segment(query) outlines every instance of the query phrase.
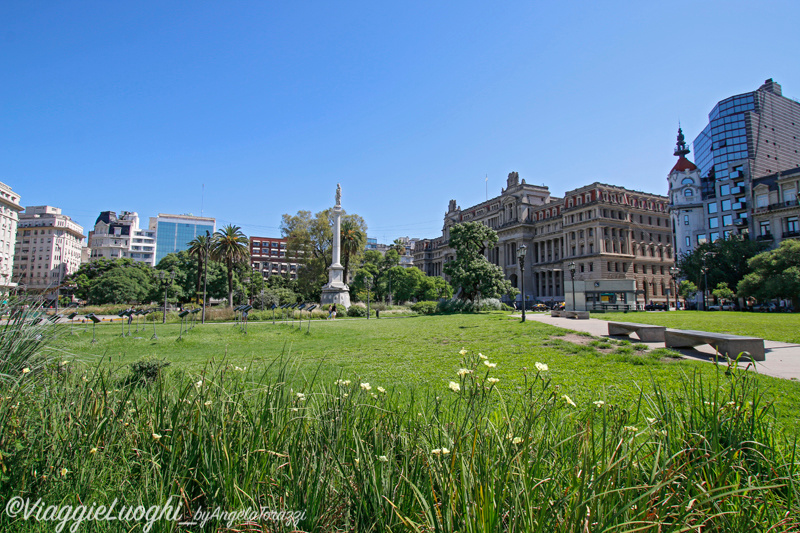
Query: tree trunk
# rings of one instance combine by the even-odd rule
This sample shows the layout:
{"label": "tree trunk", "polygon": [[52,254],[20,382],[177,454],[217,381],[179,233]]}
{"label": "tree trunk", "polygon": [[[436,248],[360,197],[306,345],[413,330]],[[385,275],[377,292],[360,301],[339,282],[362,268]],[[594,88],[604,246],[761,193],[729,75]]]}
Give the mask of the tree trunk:
{"label": "tree trunk", "polygon": [[228,289],[229,287],[228,297],[228,301],[229,307],[232,307],[233,301],[233,282],[232,261],[226,261],[227,267]]}
{"label": "tree trunk", "polygon": [[197,285],[196,294],[195,298],[196,300],[201,297],[202,293],[202,289],[201,285],[203,268],[203,260],[199,257],[198,264]]}

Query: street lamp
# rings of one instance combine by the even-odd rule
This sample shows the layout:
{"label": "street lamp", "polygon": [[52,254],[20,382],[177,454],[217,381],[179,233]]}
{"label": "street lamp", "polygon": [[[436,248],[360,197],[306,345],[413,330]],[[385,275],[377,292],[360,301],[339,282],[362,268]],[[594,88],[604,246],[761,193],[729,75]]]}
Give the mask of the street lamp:
{"label": "street lamp", "polygon": [[518,248],[518,256],[520,267],[521,290],[522,310],[522,322],[526,321],[525,297],[524,282],[524,262],[527,251],[527,246],[524,244]]}
{"label": "street lamp", "polygon": [[163,270],[159,272],[159,278],[164,285],[164,302],[162,322],[164,325],[166,322],[167,298],[168,287],[175,278],[176,274],[173,269],[169,274]]}
{"label": "street lamp", "polygon": [[672,266],[669,270],[673,282],[675,293],[675,309],[678,310],[678,293],[677,276],[679,272],[679,268]]}
{"label": "street lamp", "polygon": [[708,257],[715,257],[716,253],[708,251],[704,253],[702,257],[702,271],[704,276],[703,305],[703,310],[708,311],[707,300],[708,287],[707,282],[707,274],[709,269],[707,266],[706,261]]}
{"label": "street lamp", "polygon": [[573,311],[577,311],[575,301],[575,288],[574,279],[576,270],[576,266],[574,262],[571,262],[567,265],[571,275],[572,287],[572,295]]}
{"label": "street lamp", "polygon": [[364,282],[367,289],[367,319],[371,318],[370,317],[370,287],[371,289],[373,279],[371,275],[368,274],[364,276]]}

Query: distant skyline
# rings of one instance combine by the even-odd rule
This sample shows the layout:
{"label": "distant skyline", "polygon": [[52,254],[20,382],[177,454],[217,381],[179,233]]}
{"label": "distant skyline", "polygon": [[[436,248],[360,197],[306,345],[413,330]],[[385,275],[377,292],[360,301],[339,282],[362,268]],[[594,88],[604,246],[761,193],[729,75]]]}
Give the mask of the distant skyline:
{"label": "distant skyline", "polygon": [[800,72],[797,68],[799,6],[797,2],[505,2],[501,3],[247,2],[31,2],[0,2],[0,70],[0,179],[21,195],[22,205],[55,205],[89,231],[101,211],[137,211],[143,222],[159,213],[202,215],[241,226],[247,235],[278,236],[282,213],[317,212],[333,205],[336,183],[342,183],[342,207],[365,218],[369,236],[387,244],[399,236],[430,238],[440,235],[443,215],[451,198],[464,208],[486,199],[498,195],[513,170],[529,183],[548,185],[552,196],[597,181],[665,195],[679,120],[688,142],[707,124],[709,111],[720,99],[757,89],[769,77],[782,85],[784,97],[800,98]]}

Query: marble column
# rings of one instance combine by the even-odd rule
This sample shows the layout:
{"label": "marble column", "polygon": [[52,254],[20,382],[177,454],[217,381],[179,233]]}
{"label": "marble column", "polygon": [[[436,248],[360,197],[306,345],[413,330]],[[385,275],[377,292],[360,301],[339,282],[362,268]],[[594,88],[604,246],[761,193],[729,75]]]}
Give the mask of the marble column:
{"label": "marble column", "polygon": [[349,288],[346,284],[344,277],[344,269],[340,263],[341,253],[341,217],[342,213],[341,200],[341,187],[337,183],[336,199],[336,203],[333,209],[333,234],[332,263],[329,269],[329,282],[322,287],[321,302],[323,305],[328,304],[336,304],[342,306],[346,309],[350,306]]}

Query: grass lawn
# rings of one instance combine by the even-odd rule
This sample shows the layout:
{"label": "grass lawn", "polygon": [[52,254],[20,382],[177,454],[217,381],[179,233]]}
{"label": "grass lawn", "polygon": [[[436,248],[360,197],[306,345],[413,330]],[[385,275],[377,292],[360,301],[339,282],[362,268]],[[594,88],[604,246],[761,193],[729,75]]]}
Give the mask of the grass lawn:
{"label": "grass lawn", "polygon": [[608,313],[593,314],[592,317],[604,320],[633,322],[666,326],[672,328],[707,331],[759,337],[768,340],[800,344],[800,315],[793,313],[762,313],[723,311],[672,311],[664,312]]}
{"label": "grass lawn", "polygon": [[[604,342],[583,345],[559,339],[567,330],[535,322],[522,323],[502,313],[458,315],[369,320],[313,321],[309,335],[305,321],[301,329],[261,322],[249,324],[246,336],[233,324],[209,324],[197,327],[178,341],[179,325],[158,326],[158,340],[150,341],[151,328],[141,338],[120,337],[119,325],[97,326],[97,344],[91,344],[91,329],[78,335],[62,336],[56,346],[68,359],[70,355],[91,366],[102,360],[114,367],[121,367],[146,357],[170,361],[170,371],[181,370],[199,374],[210,361],[227,361],[231,364],[257,371],[283,355],[289,357],[295,366],[297,379],[333,381],[339,378],[366,381],[375,386],[392,387],[429,386],[446,390],[448,382],[455,379],[463,358],[459,353],[462,347],[472,353],[482,353],[498,366],[491,371],[504,389],[524,385],[526,367],[532,375],[536,361],[549,365],[549,375],[562,393],[585,405],[597,399],[626,405],[637,397],[640,387],[649,393],[654,380],[669,389],[679,387],[681,375],[699,372],[711,380],[718,369],[709,363],[672,359],[636,350],[622,341]],[[774,399],[784,426],[794,428],[800,421],[800,383],[761,376],[770,398]],[[698,316],[687,313],[645,313],[622,315],[629,320],[639,320]],[[723,318],[733,313],[704,313]],[[763,318],[749,314],[744,318]]]}

